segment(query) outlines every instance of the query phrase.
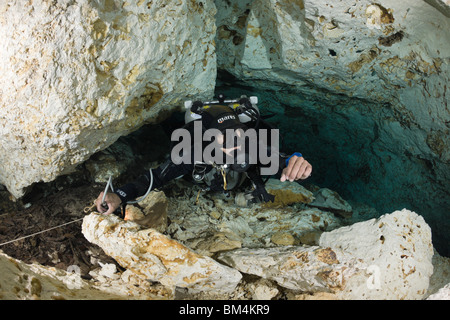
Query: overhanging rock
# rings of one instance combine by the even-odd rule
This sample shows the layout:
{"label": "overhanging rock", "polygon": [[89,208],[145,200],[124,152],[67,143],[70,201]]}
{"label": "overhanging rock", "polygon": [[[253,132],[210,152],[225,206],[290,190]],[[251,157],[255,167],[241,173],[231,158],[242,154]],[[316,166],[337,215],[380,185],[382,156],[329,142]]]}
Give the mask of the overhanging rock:
{"label": "overhanging rock", "polygon": [[82,231],[87,240],[100,246],[106,253],[117,261],[120,265],[149,280],[158,282],[170,288],[181,287],[186,288],[192,293],[204,292],[219,293],[230,293],[234,290],[241,279],[242,275],[236,270],[221,264],[208,257],[197,254],[180,243],[152,229],[144,229],[136,223],[129,221],[124,221],[116,216],[112,215],[107,216],[96,213],[92,213],[84,218]]}
{"label": "overhanging rock", "polygon": [[25,5],[22,1],[0,4],[0,123],[0,180],[17,199],[23,196],[25,188],[36,182],[48,182],[60,175],[69,173],[92,154],[109,146],[120,137],[137,129],[145,123],[180,105],[187,96],[210,97],[214,91],[216,72],[216,63],[214,46],[216,9],[212,0],[204,1],[200,5],[194,1],[148,1],[128,2],[75,0],[59,2],[35,1]]}

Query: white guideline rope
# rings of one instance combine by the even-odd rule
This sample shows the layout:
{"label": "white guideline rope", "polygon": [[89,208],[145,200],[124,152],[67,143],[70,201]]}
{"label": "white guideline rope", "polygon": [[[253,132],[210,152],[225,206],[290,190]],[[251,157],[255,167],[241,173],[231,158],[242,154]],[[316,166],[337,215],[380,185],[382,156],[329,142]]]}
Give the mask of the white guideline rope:
{"label": "white guideline rope", "polygon": [[[82,220],[85,218],[80,218],[75,220],[47,229],[25,236],[9,241],[0,244],[0,247],[5,245],[8,244],[28,238],[51,230],[56,229]],[[139,202],[143,200],[147,197],[151,190],[153,183],[153,174],[151,169],[149,170],[150,174],[150,182],[149,187],[145,195],[135,201],[130,201],[127,203],[135,203]],[[102,202],[103,204],[108,189],[110,188],[114,193],[114,189],[112,183],[112,176],[110,176],[104,191]],[[87,213],[86,209],[91,209],[92,207],[91,208],[87,208],[85,209],[85,213]]]}
{"label": "white guideline rope", "polygon": [[73,221],[69,222],[44,230],[38,232],[25,236],[9,241],[5,242],[0,244],[0,247],[5,245],[8,244],[25,239],[42,233],[55,229],[80,221],[84,219],[85,218],[80,218]]}

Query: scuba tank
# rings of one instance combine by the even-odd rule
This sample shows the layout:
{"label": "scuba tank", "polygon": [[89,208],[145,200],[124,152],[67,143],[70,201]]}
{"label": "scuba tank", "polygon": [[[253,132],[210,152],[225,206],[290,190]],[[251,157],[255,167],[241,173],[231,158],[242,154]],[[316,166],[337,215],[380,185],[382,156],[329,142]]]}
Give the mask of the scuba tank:
{"label": "scuba tank", "polygon": [[213,106],[224,105],[230,107],[238,116],[240,122],[244,124],[253,121],[258,121],[260,116],[258,106],[257,108],[258,99],[255,95],[248,98],[246,96],[242,96],[238,99],[225,100],[223,95],[219,95],[219,99],[217,100],[203,102],[199,101],[193,101],[189,100],[184,103],[186,111],[185,114],[185,124],[189,123],[189,122],[202,119],[202,115],[201,114],[203,110],[208,110]]}
{"label": "scuba tank", "polygon": [[[224,135],[224,140],[227,141],[228,129],[241,129],[246,130],[250,127],[258,128],[259,124],[264,122],[261,118],[259,110],[257,106],[258,99],[255,95],[249,98],[242,96],[238,99],[234,99],[226,100],[223,95],[219,95],[218,100],[202,102],[203,101],[186,101],[185,106],[186,110],[185,115],[185,126],[190,126],[195,121],[202,121],[203,129],[219,129]],[[245,142],[247,152],[241,154],[235,155],[233,164],[231,164],[231,170],[241,172],[245,172],[248,168],[251,162],[249,151],[249,141],[247,136]],[[237,142],[236,137],[231,137],[235,139],[235,143]]]}
{"label": "scuba tank", "polygon": [[[204,102],[200,101],[186,101],[185,106],[186,110],[185,117],[186,126],[197,120],[201,120],[204,126],[204,129],[215,128],[223,132],[229,128],[239,128],[246,127],[248,123],[254,122],[254,128],[259,128],[259,124],[265,124],[257,107],[258,99],[255,95],[248,98],[242,95],[240,99],[225,100],[224,95],[219,95],[218,100],[208,101]],[[230,165],[224,164],[223,165],[200,163],[195,164],[192,174],[193,180],[199,183],[203,182],[212,190],[222,187],[225,192],[234,188],[242,184],[246,177],[250,178],[253,184],[255,189],[250,196],[255,201],[274,201],[274,196],[267,193],[258,170],[249,170],[251,162],[247,161],[247,152],[244,159],[235,158],[235,163]],[[208,165],[213,166],[210,171],[206,170]]]}
{"label": "scuba tank", "polygon": [[[223,95],[219,95],[218,100],[206,101],[186,101],[184,105],[186,110],[185,115],[185,126],[190,126],[193,121],[201,121],[205,125],[204,129],[215,128],[223,132],[227,129],[231,128],[248,127],[245,125],[252,121],[259,122],[259,110],[257,106],[258,99],[255,95],[249,98],[242,96],[238,99],[230,99],[226,100]],[[245,177],[244,173],[249,165],[243,166],[242,164],[236,165],[223,165],[211,164],[213,169],[207,170],[208,165],[205,163],[196,163],[192,175],[193,180],[198,183],[205,183],[211,189],[217,189],[221,186],[226,190],[230,190],[240,185],[243,181]]]}

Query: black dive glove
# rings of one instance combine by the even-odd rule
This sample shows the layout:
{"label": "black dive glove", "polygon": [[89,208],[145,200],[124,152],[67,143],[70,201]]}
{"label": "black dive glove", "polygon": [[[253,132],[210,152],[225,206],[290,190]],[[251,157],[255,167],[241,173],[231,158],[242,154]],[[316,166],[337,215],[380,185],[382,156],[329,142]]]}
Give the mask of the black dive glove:
{"label": "black dive glove", "polygon": [[256,186],[256,188],[252,193],[254,203],[259,201],[254,201],[257,199],[262,202],[267,202],[271,201],[273,204],[275,197],[275,196],[271,194],[268,193],[264,186]]}

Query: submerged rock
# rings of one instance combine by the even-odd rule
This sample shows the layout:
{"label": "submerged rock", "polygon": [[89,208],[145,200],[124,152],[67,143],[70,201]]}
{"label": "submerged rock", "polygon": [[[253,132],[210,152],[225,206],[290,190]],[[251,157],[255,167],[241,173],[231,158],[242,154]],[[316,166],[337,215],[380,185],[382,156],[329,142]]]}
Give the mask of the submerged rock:
{"label": "submerged rock", "polygon": [[428,300],[450,300],[450,283],[446,285],[443,288],[439,289],[439,291],[434,294],[430,295],[427,299]]}
{"label": "submerged rock", "polygon": [[350,218],[352,215],[352,208],[348,202],[347,202],[336,192],[327,188],[322,188],[313,194],[315,198],[309,205],[315,207],[337,213],[345,218]]}
{"label": "submerged rock", "polygon": [[[289,196],[283,199],[289,199],[289,205],[281,205],[281,201],[275,206],[264,204],[255,204],[249,207],[243,208],[235,204],[233,196],[223,199],[215,194],[200,194],[197,204],[193,204],[198,192],[187,187],[183,196],[178,196],[174,199],[169,199],[169,215],[171,222],[167,231],[173,238],[192,248],[196,248],[199,242],[203,241],[218,233],[224,233],[230,235],[236,246],[239,241],[242,247],[250,247],[255,248],[286,243],[298,244],[302,236],[313,231],[320,232],[332,230],[342,225],[341,219],[330,212],[322,211],[316,208],[308,208],[304,202],[312,200],[312,193],[297,183],[285,183]],[[281,181],[274,179],[268,179],[267,190],[280,190],[279,195],[283,195]],[[283,239],[279,237],[283,233],[290,234]]]}
{"label": "submerged rock", "polygon": [[133,221],[146,228],[152,228],[160,232],[164,232],[167,227],[167,216],[168,202],[164,192],[160,191],[151,191],[146,197],[134,204],[127,205],[125,212],[124,220]]}
{"label": "submerged rock", "polygon": [[[433,252],[429,227],[419,215],[407,210],[397,211],[378,218],[344,227],[338,224],[333,225],[332,230],[323,231],[319,228],[327,217],[337,219],[334,215],[314,209],[268,208],[254,207],[254,211],[239,209],[213,196],[198,200],[199,207],[186,205],[186,201],[196,201],[190,197],[169,198],[168,216],[170,224],[166,231],[180,230],[176,233],[179,237],[186,225],[188,236],[182,241],[130,221],[125,221],[114,215],[106,216],[94,212],[84,218],[82,232],[89,241],[96,244],[119,264],[97,261],[100,268],[90,270],[91,281],[82,280],[74,264],[67,272],[58,269],[26,264],[0,254],[1,269],[10,270],[1,275],[0,297],[10,299],[173,299],[182,298],[197,299],[273,299],[284,297],[291,299],[423,299],[435,293],[449,281],[450,259],[431,257]],[[211,207],[201,205],[215,200],[215,210],[220,210],[220,215],[210,215]],[[309,235],[315,233],[310,245],[299,245],[298,241]],[[174,213],[174,202],[179,204],[186,211]],[[192,226],[200,220],[205,224],[196,229]],[[296,235],[301,228],[305,229],[302,237]],[[237,219],[241,221],[235,227],[230,222]],[[429,288],[430,276],[433,272],[433,285]],[[15,285],[18,276],[21,280],[20,285]],[[194,238],[194,230],[200,231]]]}
{"label": "submerged rock", "polygon": [[[0,4],[0,59],[6,63],[0,64],[0,138],[0,180],[16,198],[21,197],[25,188],[39,181],[49,181],[68,172],[91,155],[148,121],[157,121],[188,96],[210,98],[214,91],[216,65],[252,85],[252,90],[269,93],[273,110],[283,105],[284,123],[291,119],[296,132],[288,137],[298,143],[298,131],[311,132],[315,142],[306,144],[313,155],[318,143],[327,162],[322,177],[334,177],[335,165],[341,172],[330,182],[338,182],[354,195],[362,189],[370,203],[382,203],[388,207],[407,202],[424,211],[444,215],[448,197],[449,153],[447,96],[449,43],[448,38],[449,6],[440,0],[406,2],[389,0],[329,3],[323,0],[288,1],[280,0],[217,1],[218,13],[212,0],[125,3],[120,7],[112,1],[33,1],[24,7],[19,0]],[[86,217],[82,232],[128,269],[119,276],[111,264],[91,273],[104,284],[100,291],[78,275],[52,268],[24,264],[0,253],[1,276],[0,298],[10,299],[111,298],[132,297],[153,298],[147,279],[153,279],[172,289],[177,286],[188,288],[192,292],[233,293],[242,279],[238,269],[262,277],[249,286],[252,298],[274,298],[281,289],[315,291],[314,296],[345,299],[421,299],[424,295],[433,269],[431,259],[433,254],[429,227],[418,214],[404,210],[346,227],[331,211],[349,216],[351,209],[336,196],[330,205],[324,189],[315,195],[297,184],[279,184],[272,180],[266,187],[277,196],[277,203],[246,208],[235,207],[233,201],[202,195],[194,206],[193,194],[168,199],[167,209],[162,198],[151,205],[162,204],[152,221],[145,221],[145,208],[131,205],[128,218],[142,222],[143,226],[111,216],[92,214]],[[86,165],[98,182],[125,169],[114,164],[116,158],[107,155]],[[434,219],[446,249],[448,241],[448,219]],[[227,267],[211,258],[216,256],[235,267]],[[448,265],[446,261],[443,280],[448,284]],[[298,125],[300,117],[309,121],[302,129]],[[160,297],[171,296],[164,290]]]}
{"label": "submerged rock", "polygon": [[226,251],[242,247],[242,239],[235,234],[230,232],[217,232],[208,237],[197,239],[199,240],[190,243],[191,248],[200,254],[211,256],[217,252]]}
{"label": "submerged rock", "polygon": [[272,283],[271,282],[264,279],[261,279],[257,281],[256,282],[249,285],[249,289],[252,294],[252,299],[255,300],[270,300],[276,297],[279,293],[280,292],[276,286]]}
{"label": "submerged rock", "polygon": [[229,293],[233,291],[241,279],[241,274],[236,270],[223,265],[208,257],[200,255],[176,241],[152,229],[144,229],[134,222],[126,222],[114,215],[106,216],[96,213],[92,213],[84,218],[82,232],[89,241],[98,245],[109,255],[115,259],[121,266],[132,271],[142,278],[158,282],[174,290],[178,287],[186,288],[192,293],[204,292]]}
{"label": "submerged rock", "polygon": [[308,190],[297,182],[291,182],[287,181],[283,182],[277,179],[269,179],[265,185],[267,192],[275,196],[274,202],[268,202],[264,204],[264,207],[285,207],[292,204],[299,203],[311,203],[314,199],[313,193]]}
{"label": "submerged rock", "polygon": [[290,233],[286,232],[278,232],[274,234],[273,234],[271,238],[271,240],[274,244],[281,245],[294,245],[296,241],[295,239]]}
{"label": "submerged rock", "polygon": [[[306,0],[295,2],[287,0],[274,1],[266,0],[247,0],[243,1],[217,1],[217,56],[219,68],[226,70],[241,80],[247,80],[250,85],[264,89],[289,87],[289,89],[320,100],[322,96],[331,100],[343,95],[374,101],[380,106],[383,102],[392,102],[405,121],[418,121],[432,135],[446,132],[445,123],[449,115],[440,108],[445,103],[447,87],[440,85],[448,81],[448,54],[450,47],[447,35],[449,4],[435,5],[437,1],[413,1],[414,6],[404,1],[382,0],[377,3],[367,0],[360,1],[356,4],[351,1],[340,1],[331,6],[326,0]],[[448,159],[450,154],[430,145],[431,150],[424,149],[424,153],[435,152],[440,159]],[[375,110],[366,110],[365,116],[378,116]],[[333,112],[322,105],[317,105],[325,112]],[[409,112],[418,112],[416,117],[408,116]],[[406,127],[403,138],[409,141]],[[420,20],[423,28],[418,29],[416,24]],[[283,96],[287,90],[280,90]]]}
{"label": "submerged rock", "polygon": [[352,256],[341,251],[334,250],[317,246],[290,246],[288,247],[266,248],[254,249],[244,248],[220,254],[218,258],[221,261],[245,273],[256,275],[266,279],[275,281],[281,286],[293,290],[309,292],[330,292],[343,286],[348,274],[356,272],[358,262]]}
{"label": "submerged rock", "polygon": [[348,279],[345,286],[340,294],[341,298],[350,299],[422,299],[426,293],[433,270],[432,260],[433,252],[430,228],[422,217],[411,211],[405,209],[384,215],[379,218],[357,223],[328,232],[323,233],[320,238],[319,245],[345,251],[351,254],[366,265],[363,271]]}
{"label": "submerged rock", "polygon": [[[153,287],[146,281],[137,281],[131,277],[124,279],[117,275],[115,280],[95,281],[88,281],[81,278],[76,265],[71,266],[67,271],[52,267],[48,267],[37,264],[27,264],[21,261],[12,258],[0,251],[0,267],[2,271],[0,275],[0,300],[83,300],[138,299],[167,299],[171,298],[171,293],[166,289]],[[112,275],[109,271],[107,275]]]}
{"label": "submerged rock", "polygon": [[348,227],[342,227],[332,231],[323,233],[318,246],[294,246],[256,249],[244,248],[222,253],[218,256],[219,260],[243,272],[259,276],[265,279],[276,281],[280,286],[293,290],[316,293],[321,292],[332,293],[334,299],[421,299],[425,296],[433,270],[431,259],[433,254],[430,229],[421,217],[407,209],[382,216],[378,219],[354,224]]}

